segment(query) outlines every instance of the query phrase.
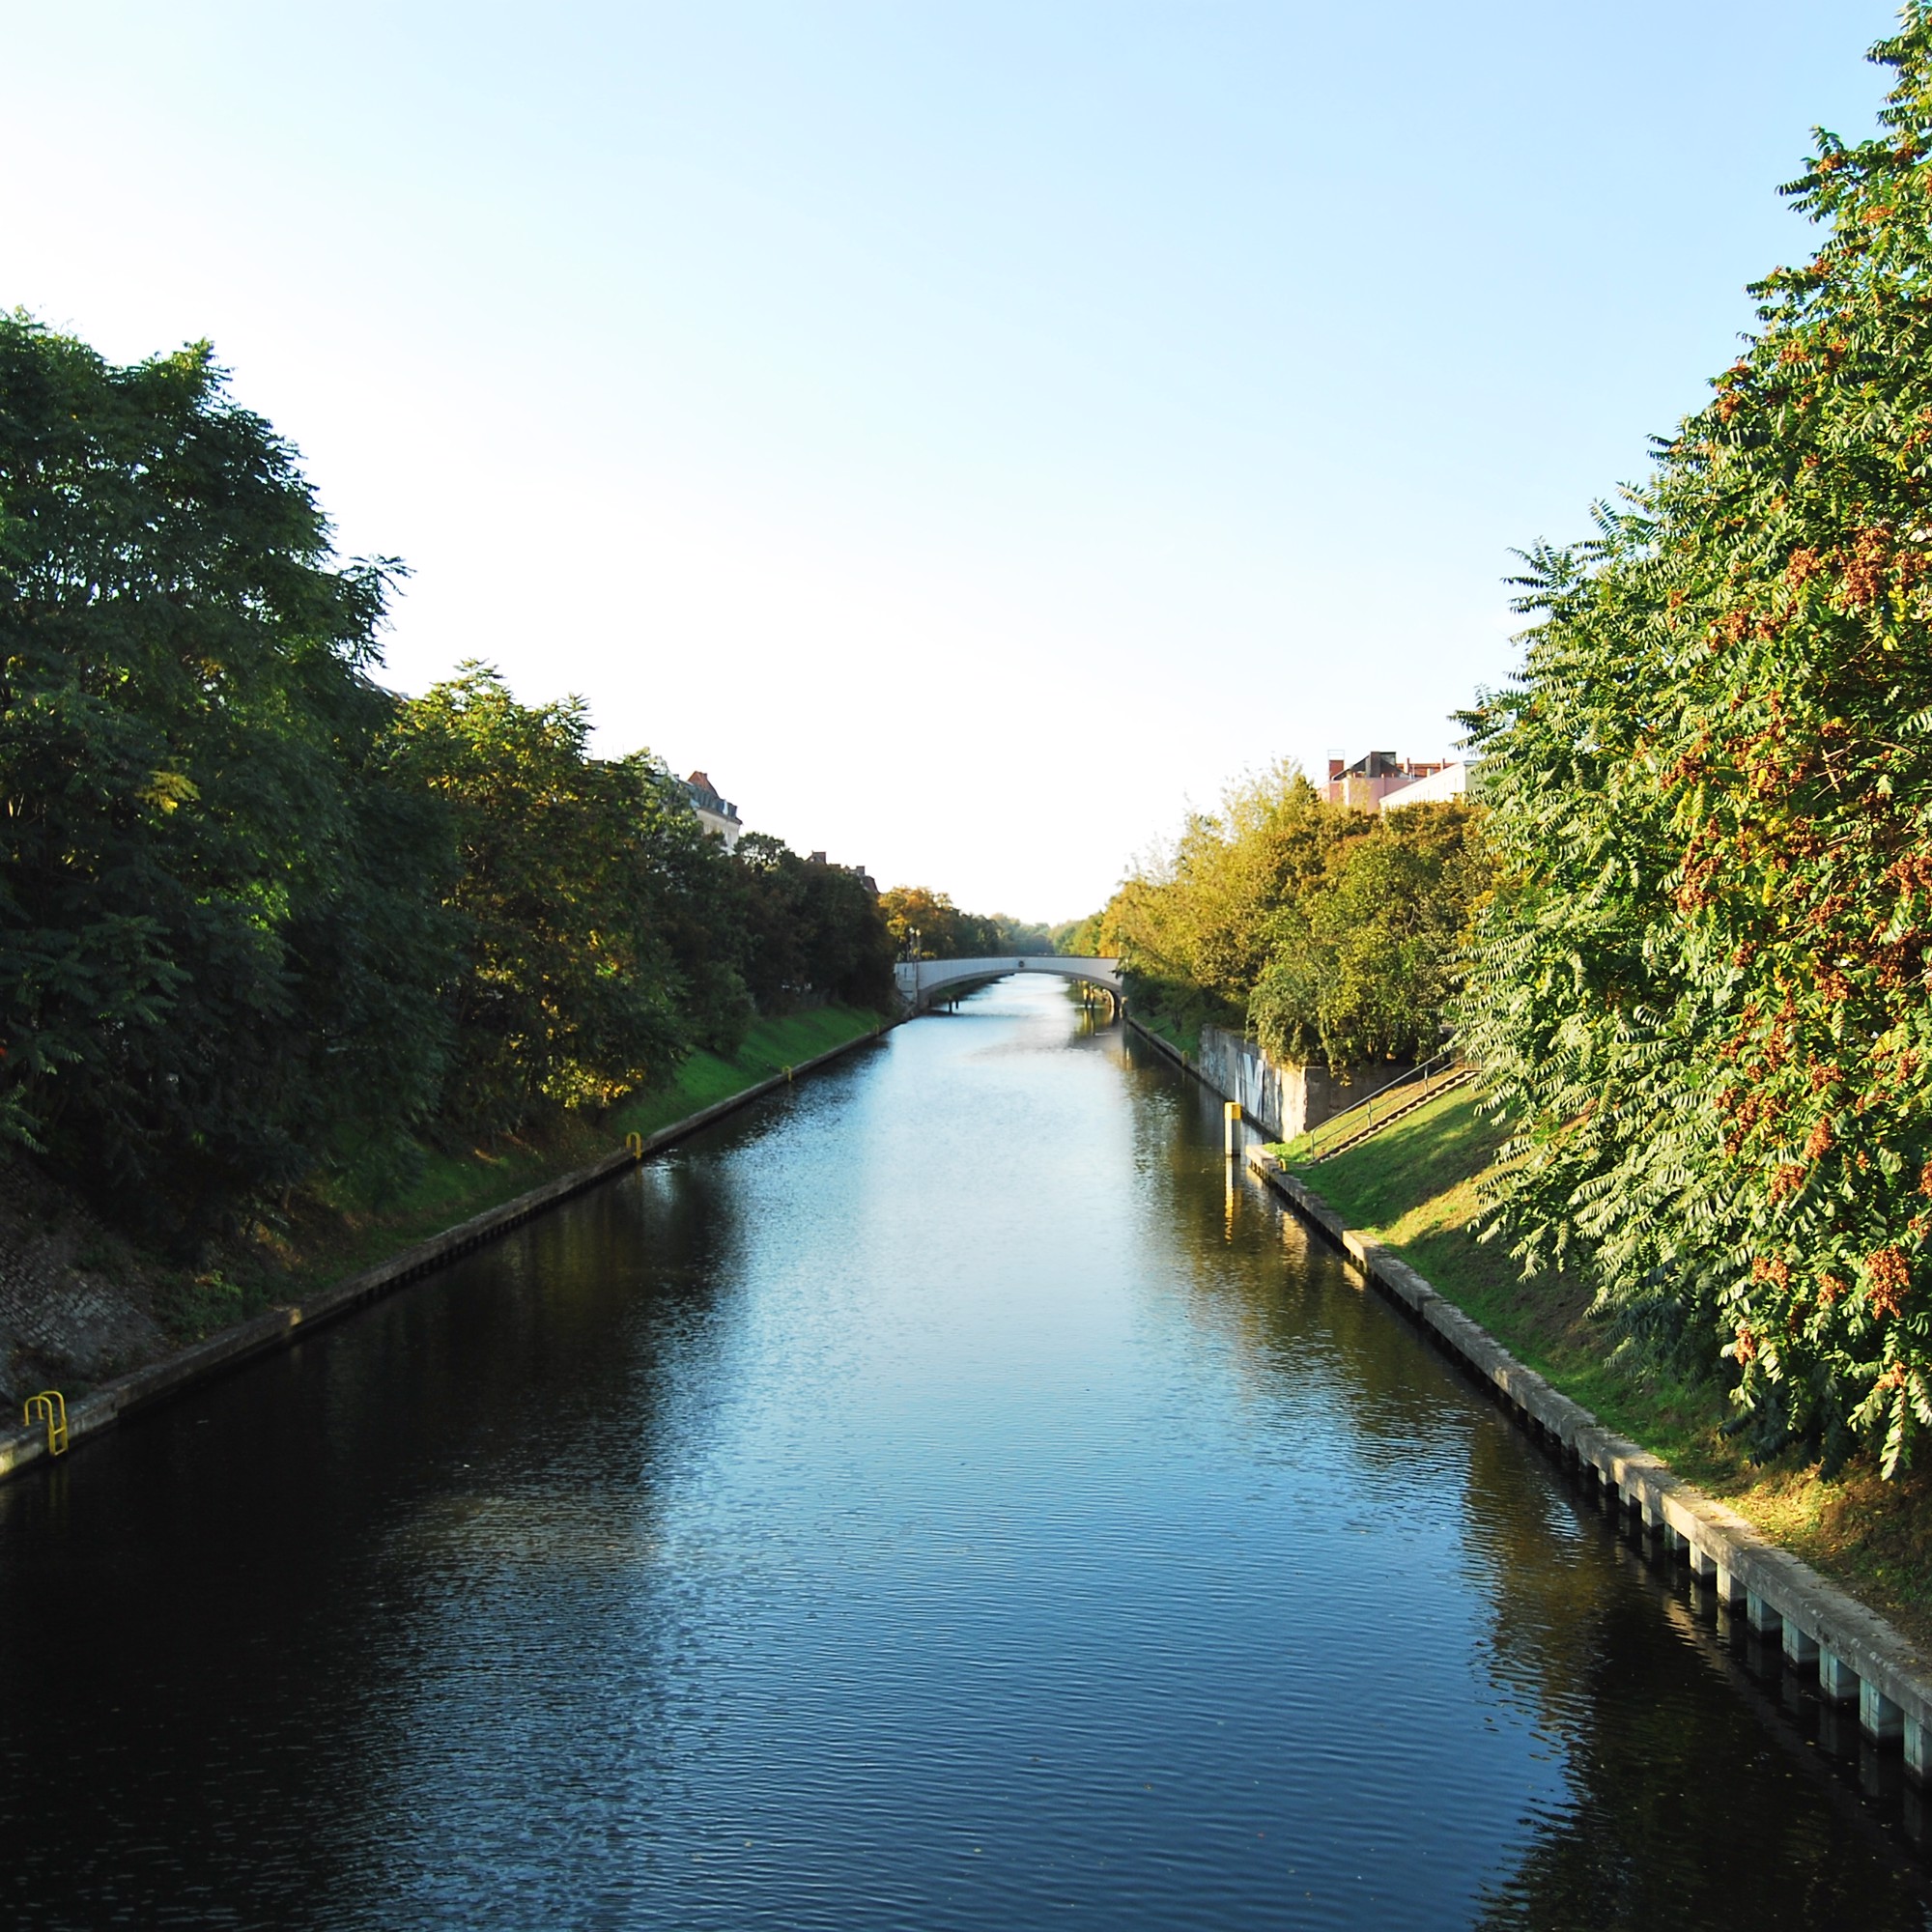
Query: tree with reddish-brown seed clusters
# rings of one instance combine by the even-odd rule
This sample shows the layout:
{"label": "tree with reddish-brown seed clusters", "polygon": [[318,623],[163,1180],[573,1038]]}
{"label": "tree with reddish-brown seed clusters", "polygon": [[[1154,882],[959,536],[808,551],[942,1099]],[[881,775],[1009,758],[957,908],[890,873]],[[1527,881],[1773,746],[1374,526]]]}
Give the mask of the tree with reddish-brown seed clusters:
{"label": "tree with reddish-brown seed clusters", "polygon": [[1599,512],[1594,539],[1528,554],[1521,608],[1536,617],[1520,678],[1469,714],[1486,764],[1493,843],[1513,881],[1482,920],[1460,1028],[1516,1138],[1496,1205],[1499,1224],[1527,1264],[1588,1266],[1625,1329],[1722,1373],[1761,1444],[1808,1439],[1833,1463],[1868,1444],[1893,1473],[1932,1416],[1932,1240],[1921,1209],[1932,1162],[1932,0],[1916,0],[1873,58],[1894,73],[1878,139],[1851,146],[1821,130],[1816,156],[1786,191],[1824,231],[1815,257],[1758,284],[1760,333],[1660,454],[1649,482]]}

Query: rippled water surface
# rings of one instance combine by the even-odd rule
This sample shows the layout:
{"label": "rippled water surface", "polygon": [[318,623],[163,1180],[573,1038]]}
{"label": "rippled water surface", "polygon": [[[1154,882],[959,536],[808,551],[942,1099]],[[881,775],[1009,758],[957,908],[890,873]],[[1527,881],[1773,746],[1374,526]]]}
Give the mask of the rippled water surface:
{"label": "rippled water surface", "polygon": [[0,1492],[0,1917],[23,1926],[927,1928],[1334,1926],[1922,1926],[1926,1892],[1898,1836],[1893,1767],[1838,1770],[1804,1701],[1750,1673],[1472,1387],[1220,1159],[1218,1104],[1041,980],[1016,980],[895,1033],[772,1104],[348,1321]]}

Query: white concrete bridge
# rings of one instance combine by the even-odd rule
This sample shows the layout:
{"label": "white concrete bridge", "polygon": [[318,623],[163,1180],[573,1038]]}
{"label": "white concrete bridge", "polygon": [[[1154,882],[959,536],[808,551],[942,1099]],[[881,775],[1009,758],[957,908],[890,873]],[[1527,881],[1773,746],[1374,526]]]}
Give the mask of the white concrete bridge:
{"label": "white concrete bridge", "polygon": [[1046,974],[1094,984],[1111,995],[1117,1014],[1123,1004],[1124,992],[1117,958],[1056,955],[1010,955],[898,963],[895,968],[898,992],[913,1011],[924,1010],[940,1001],[954,998],[972,987],[1010,975],[1024,973]]}

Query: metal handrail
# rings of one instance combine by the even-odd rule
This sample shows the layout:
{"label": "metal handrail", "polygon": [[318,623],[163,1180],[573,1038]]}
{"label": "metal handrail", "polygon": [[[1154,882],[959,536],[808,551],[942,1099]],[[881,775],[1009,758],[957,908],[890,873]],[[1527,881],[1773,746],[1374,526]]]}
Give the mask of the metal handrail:
{"label": "metal handrail", "polygon": [[68,1446],[69,1427],[64,1396],[60,1390],[45,1390],[30,1396],[23,1406],[23,1423],[30,1427],[38,1420],[45,1420],[47,1452],[51,1457],[65,1454]]}
{"label": "metal handrail", "polygon": [[[1406,1107],[1428,1097],[1436,1072],[1462,1074],[1463,1070],[1457,1050],[1452,1046],[1390,1082],[1308,1133],[1302,1158],[1318,1162],[1336,1150],[1337,1145],[1372,1131],[1377,1122],[1376,1104],[1399,1091],[1404,1096],[1399,1104]],[[1384,1112],[1383,1119],[1397,1110],[1393,1105]],[[1420,1094],[1414,1091],[1420,1081]]]}

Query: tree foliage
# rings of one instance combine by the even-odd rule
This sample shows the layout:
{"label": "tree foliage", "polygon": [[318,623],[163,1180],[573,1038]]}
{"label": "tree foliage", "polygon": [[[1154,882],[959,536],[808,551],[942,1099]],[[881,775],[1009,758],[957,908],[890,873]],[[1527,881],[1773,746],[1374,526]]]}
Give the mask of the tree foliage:
{"label": "tree foliage", "polygon": [[1337,842],[1319,885],[1284,902],[1268,923],[1269,959],[1249,999],[1249,1014],[1263,1048],[1284,1061],[1342,1065],[1425,1059],[1438,1048],[1472,911],[1490,888],[1487,854],[1475,831],[1477,807],[1447,802],[1411,806],[1378,816],[1368,831]]}
{"label": "tree foliage", "polygon": [[588,717],[581,699],[531,708],[517,703],[496,671],[474,664],[402,709],[391,766],[447,806],[461,863],[445,903],[460,918],[465,964],[449,987],[455,1044],[448,1113],[469,1132],[516,1129],[542,1100],[565,1107],[611,1104],[675,1062],[687,1045],[679,998],[684,983],[667,941],[659,905],[661,846],[689,825],[683,843],[697,844],[696,820],[669,794],[673,780],[645,756],[608,762],[587,755]]}
{"label": "tree foliage", "polygon": [[1528,1263],[1587,1259],[1633,1329],[1721,1356],[1757,1439],[1821,1442],[1833,1462],[1868,1437],[1892,1472],[1932,1417],[1932,1317],[1926,1283],[1932,1217],[1932,11],[1918,3],[1873,57],[1894,71],[1879,138],[1851,146],[1821,130],[1816,156],[1786,192],[1826,232],[1814,259],[1757,284],[1759,330],[1635,489],[1582,545],[1531,555],[1522,607],[1536,616],[1521,678],[1474,713],[1509,889],[1485,916],[1463,1028],[1518,1134],[1503,1218]]}
{"label": "tree foliage", "polygon": [[701,831],[682,789],[649,754],[594,759],[581,702],[526,708],[482,665],[411,702],[372,680],[393,563],[342,563],[291,448],[233,400],[206,345],[125,369],[17,315],[0,322],[0,1145],[80,1178],[118,1217],[185,1248],[236,1211],[328,1174],[379,1191],[406,1177],[425,1139],[517,1130],[558,1109],[602,1107],[670,1071],[695,1045],[731,1046],[752,1012],[832,997],[886,1002],[892,940],[864,882],[764,841],[742,867]]}
{"label": "tree foliage", "polygon": [[920,887],[900,886],[882,894],[880,903],[901,956],[908,955],[913,932],[919,933],[919,956],[925,959],[953,959],[1011,955],[1016,957],[1043,955],[1054,952],[1054,942],[1046,925],[1017,920],[1007,914],[979,915],[959,910],[948,895]]}
{"label": "tree foliage", "polygon": [[743,970],[761,1011],[782,1011],[819,996],[884,1009],[894,998],[893,963],[897,946],[879,898],[860,874],[816,858],[803,858],[775,838],[754,833],[740,839],[736,856],[745,947]]}
{"label": "tree foliage", "polygon": [[1091,957],[1099,956],[1104,916],[1102,912],[1096,912],[1080,919],[1056,923],[1049,930],[1048,935],[1053,952],[1068,956]]}
{"label": "tree foliage", "polygon": [[443,1043],[436,1001],[438,832],[429,813],[387,781],[380,750],[393,701],[368,680],[389,566],[333,564],[327,526],[286,445],[230,400],[205,345],[125,370],[19,317],[0,319],[0,966],[6,1034],[0,1121],[13,1140],[43,1149],[174,1227],[195,1227],[226,1197],[282,1185],[302,1172],[315,1135],[379,1140],[421,1119],[436,1091]]}
{"label": "tree foliage", "polygon": [[1465,804],[1422,805],[1380,815],[1328,803],[1290,761],[1231,785],[1217,813],[1191,813],[1174,846],[1151,853],[1125,881],[1100,918],[1097,950],[1122,956],[1132,999],[1184,1021],[1254,1027],[1264,1048],[1285,1060],[1345,1065],[1408,1058],[1435,1050],[1472,907],[1489,887],[1479,809]]}
{"label": "tree foliage", "polygon": [[1272,927],[1280,912],[1322,877],[1333,846],[1367,824],[1365,815],[1329,807],[1292,761],[1231,783],[1216,813],[1192,812],[1173,845],[1148,853],[1121,886],[1102,918],[1102,949],[1119,955],[1143,985],[1193,989],[1236,1023],[1270,958]]}

